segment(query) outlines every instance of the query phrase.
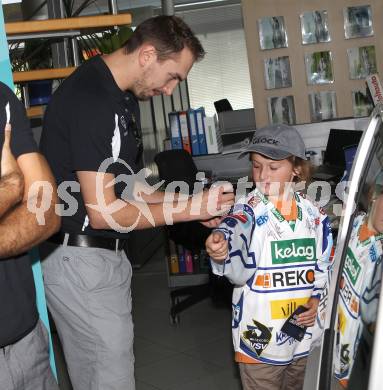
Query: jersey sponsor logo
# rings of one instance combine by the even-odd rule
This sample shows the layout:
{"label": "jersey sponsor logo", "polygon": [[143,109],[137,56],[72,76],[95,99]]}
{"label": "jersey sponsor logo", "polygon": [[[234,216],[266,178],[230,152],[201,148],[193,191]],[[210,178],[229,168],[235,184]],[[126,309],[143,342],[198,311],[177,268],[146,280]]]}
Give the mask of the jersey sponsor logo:
{"label": "jersey sponsor logo", "polygon": [[271,339],[271,332],[272,328],[268,328],[263,324],[253,319],[253,325],[247,325],[247,330],[243,331],[241,338],[242,342],[253,351],[255,352],[257,356],[260,356],[265,349],[268,345]]}
{"label": "jersey sponsor logo", "polygon": [[259,216],[256,220],[256,224],[259,226],[260,226],[267,222],[268,220],[268,216],[266,215],[261,215],[263,216]]}
{"label": "jersey sponsor logo", "polygon": [[297,262],[302,262],[315,260],[316,256],[315,251],[315,238],[306,238],[302,239],[285,240],[277,241],[271,241],[271,248],[272,264],[281,264]]}
{"label": "jersey sponsor logo", "polygon": [[235,213],[237,214],[233,214],[229,217],[234,218],[238,220],[243,223],[247,223],[248,222],[248,218],[246,214],[244,213]]}
{"label": "jersey sponsor logo", "polygon": [[283,332],[276,332],[276,344],[279,346],[283,345],[287,343],[290,345],[295,344],[293,343],[298,342],[292,337]]}
{"label": "jersey sponsor logo", "polygon": [[297,210],[298,214],[297,216],[298,220],[302,221],[302,211],[301,207],[297,206]]}
{"label": "jersey sponsor logo", "polygon": [[285,219],[278,210],[274,208],[274,209],[271,210],[272,212],[279,222],[283,222]]}
{"label": "jersey sponsor logo", "polygon": [[347,306],[353,315],[357,317],[359,312],[359,299],[353,292],[351,288],[348,284],[345,278],[344,279],[343,275],[340,281],[340,291],[345,302]]}
{"label": "jersey sponsor logo", "polygon": [[306,304],[309,298],[298,298],[294,299],[277,300],[271,301],[270,300],[271,319],[285,319],[289,317],[298,307],[298,306]]}
{"label": "jersey sponsor logo", "polygon": [[261,287],[268,288],[272,287],[272,282],[271,275],[273,274],[268,273],[261,275],[257,275],[257,276],[255,280],[255,286],[259,286]]}
{"label": "jersey sponsor logo", "polygon": [[339,306],[338,315],[338,328],[341,334],[344,335],[347,323],[346,317],[342,309]]}
{"label": "jersey sponsor logo", "polygon": [[282,227],[284,227],[279,223],[272,219],[269,220],[271,229],[268,229],[268,236],[273,238],[278,241],[283,235],[283,231]]}
{"label": "jersey sponsor logo", "polygon": [[340,353],[340,372],[343,374],[349,371],[350,359],[349,354],[350,356],[349,344],[341,344]]}
{"label": "jersey sponsor logo", "polygon": [[248,205],[249,205],[254,208],[261,202],[261,200],[259,196],[254,196],[248,200]]}
{"label": "jersey sponsor logo", "polygon": [[234,227],[238,224],[238,220],[232,217],[234,216],[230,215],[228,216],[226,216],[223,221],[229,228],[236,228]]}
{"label": "jersey sponsor logo", "polygon": [[280,346],[286,343],[287,343],[290,345],[292,345],[296,340],[290,336],[283,332],[276,332],[276,343],[279,347]]}
{"label": "jersey sponsor logo", "polygon": [[329,292],[328,288],[328,284],[326,284],[326,285],[322,291],[320,298],[320,301],[318,307],[318,314],[319,320],[323,322],[325,319],[327,305]]}
{"label": "jersey sponsor logo", "polygon": [[287,287],[307,285],[314,283],[315,278],[313,269],[297,269],[299,270],[278,271],[271,273],[267,273],[262,275],[258,275],[255,281],[255,286],[260,286],[266,288],[275,287],[273,288],[283,287]]}
{"label": "jersey sponsor logo", "polygon": [[[276,333],[276,344],[279,346],[284,345],[282,344],[288,343],[288,345],[291,345],[298,342],[297,340],[292,337],[281,331],[277,332]],[[312,333],[306,331],[304,337],[305,341],[306,340],[312,339]]]}
{"label": "jersey sponsor logo", "polygon": [[244,209],[244,205],[242,204],[237,204],[235,205],[234,205],[233,209],[232,214],[241,213],[242,213]]}
{"label": "jersey sponsor logo", "polygon": [[[250,227],[252,219],[252,212],[251,208],[247,205],[244,205],[244,208],[233,213],[229,215],[225,218],[225,222],[229,227],[233,227],[237,224],[237,220],[238,221],[244,225],[245,225],[245,229],[246,228]],[[231,219],[231,223],[230,221],[228,222],[229,219]],[[250,215],[249,213],[250,210]]]}
{"label": "jersey sponsor logo", "polygon": [[269,203],[268,199],[260,192],[256,192],[258,193],[254,196],[257,197],[266,205]]}
{"label": "jersey sponsor logo", "polygon": [[347,248],[345,263],[345,270],[350,279],[352,284],[355,285],[361,271],[361,267],[355,257],[351,249]]}
{"label": "jersey sponsor logo", "polygon": [[370,257],[372,262],[376,262],[377,258],[378,258],[377,251],[375,245],[372,245],[369,250],[369,255]]}

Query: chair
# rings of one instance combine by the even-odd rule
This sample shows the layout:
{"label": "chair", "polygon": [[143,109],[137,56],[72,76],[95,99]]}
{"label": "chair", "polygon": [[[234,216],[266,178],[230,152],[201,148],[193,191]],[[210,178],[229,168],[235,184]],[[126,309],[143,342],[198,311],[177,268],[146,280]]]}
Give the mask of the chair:
{"label": "chair", "polygon": [[[190,154],[184,150],[168,150],[157,154],[154,159],[159,171],[159,178],[165,181],[165,186],[173,181],[183,181],[189,184],[189,193],[192,193],[194,184],[196,180],[196,175],[198,171]],[[212,296],[212,286],[220,285],[223,283],[217,281],[215,276],[210,273],[208,283],[183,287],[170,291],[171,302],[170,317],[173,324],[179,323],[179,313],[208,297]],[[166,227],[169,238],[173,240],[177,245],[181,245],[185,248],[194,252],[200,251],[205,248],[205,242],[211,230],[197,221],[179,223],[172,225]]]}

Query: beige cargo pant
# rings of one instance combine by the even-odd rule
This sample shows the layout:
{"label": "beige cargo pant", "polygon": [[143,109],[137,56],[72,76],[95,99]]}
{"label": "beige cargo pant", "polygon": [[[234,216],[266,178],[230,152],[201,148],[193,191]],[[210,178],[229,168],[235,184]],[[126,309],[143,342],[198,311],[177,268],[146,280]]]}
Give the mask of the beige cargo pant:
{"label": "beige cargo pant", "polygon": [[305,374],[305,370],[307,361],[307,357],[303,357],[287,365],[272,365],[260,363],[258,364],[253,364],[239,363],[240,374],[243,388],[243,390],[302,390]]}

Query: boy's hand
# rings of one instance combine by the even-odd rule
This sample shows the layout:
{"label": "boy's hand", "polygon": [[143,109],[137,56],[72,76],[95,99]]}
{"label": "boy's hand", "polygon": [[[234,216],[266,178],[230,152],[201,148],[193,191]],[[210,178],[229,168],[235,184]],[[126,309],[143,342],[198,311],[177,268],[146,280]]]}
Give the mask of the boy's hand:
{"label": "boy's hand", "polygon": [[206,240],[206,248],[207,252],[212,259],[216,262],[223,262],[227,258],[228,252],[228,243],[223,234],[223,233],[217,231],[212,233]]}
{"label": "boy's hand", "polygon": [[303,325],[309,327],[313,326],[315,323],[319,302],[319,298],[313,298],[313,297],[309,299],[309,300],[304,306],[310,309],[303,313],[299,314],[298,319],[298,321],[297,321],[299,325]]}

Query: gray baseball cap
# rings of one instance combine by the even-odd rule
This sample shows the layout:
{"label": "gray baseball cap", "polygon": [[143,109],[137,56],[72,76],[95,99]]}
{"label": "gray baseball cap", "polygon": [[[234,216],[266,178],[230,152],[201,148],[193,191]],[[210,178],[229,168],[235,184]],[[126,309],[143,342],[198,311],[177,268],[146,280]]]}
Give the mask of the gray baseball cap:
{"label": "gray baseball cap", "polygon": [[306,160],[305,149],[305,145],[301,136],[297,130],[293,127],[285,124],[278,124],[274,125],[269,125],[256,130],[251,141],[243,149],[238,158],[241,158],[248,153],[255,152],[275,160],[282,160],[291,156],[296,156]]}

